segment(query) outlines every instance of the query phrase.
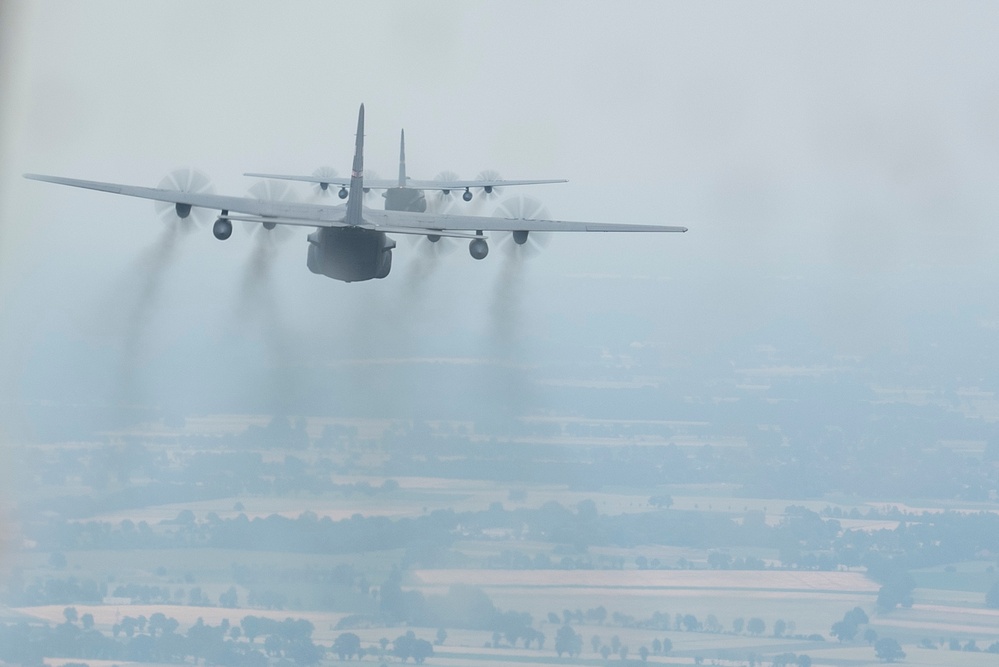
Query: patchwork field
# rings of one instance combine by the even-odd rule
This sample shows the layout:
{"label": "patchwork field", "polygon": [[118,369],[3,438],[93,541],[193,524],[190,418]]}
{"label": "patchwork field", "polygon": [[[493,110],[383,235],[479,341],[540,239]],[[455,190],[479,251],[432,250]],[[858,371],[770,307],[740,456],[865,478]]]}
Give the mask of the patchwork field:
{"label": "patchwork field", "polygon": [[956,635],[961,636],[972,635],[978,637],[987,637],[991,640],[999,639],[999,609],[976,609],[965,607],[920,604],[916,603],[909,609],[898,609],[890,615],[877,618],[877,625],[884,627],[891,627],[921,632],[930,637]]}
{"label": "patchwork field", "polygon": [[623,570],[572,571],[476,570],[415,570],[411,575],[425,586],[444,586],[459,582],[469,583],[487,588],[522,587],[543,589],[584,587],[591,589],[677,589],[718,590],[745,589],[787,592],[876,593],[879,586],[863,574],[852,572],[694,570]]}
{"label": "patchwork field", "polygon": [[[648,655],[651,665],[691,665],[700,657],[708,664],[742,666],[751,654],[768,659],[780,653],[808,654],[816,665],[864,666],[878,664],[872,647],[860,639],[840,645],[830,634],[831,626],[856,606],[866,611],[878,636],[897,638],[908,655],[904,664],[930,667],[994,665],[995,654],[948,650],[952,638],[963,645],[973,638],[981,650],[999,639],[999,611],[983,609],[983,592],[996,579],[995,563],[987,560],[950,564],[913,572],[917,585],[913,607],[878,616],[874,605],[880,586],[858,569],[837,571],[707,570],[711,548],[610,540],[599,546],[549,542],[525,522],[497,523],[480,530],[474,523],[453,542],[425,546],[417,540],[370,553],[295,553],[279,540],[265,540],[251,550],[190,548],[73,548],[61,554],[65,564],[54,565],[49,552],[22,550],[9,554],[9,565],[20,570],[26,582],[48,578],[90,578],[105,584],[109,596],[118,585],[138,584],[165,588],[169,596],[148,598],[183,602],[197,588],[211,606],[234,584],[241,608],[171,604],[130,604],[121,599],[102,604],[75,604],[78,614],[92,614],[98,628],[107,633],[122,617],[163,613],[179,621],[183,632],[199,618],[212,625],[253,615],[277,619],[304,618],[314,623],[314,640],[328,646],[343,630],[336,627],[349,614],[371,619],[378,609],[378,588],[398,568],[404,590],[443,596],[455,583],[480,587],[500,611],[527,612],[545,639],[544,648],[515,646],[492,632],[450,628],[429,664],[451,667],[514,665],[528,667],[567,663],[555,656],[554,645],[564,614],[604,607],[608,615],[604,622],[573,620],[572,627],[583,639],[583,653],[571,663],[600,667],[608,664],[592,646],[617,642],[628,647],[628,659],[639,661],[641,647],[651,650],[655,640],[670,639],[673,649],[669,656]],[[585,510],[611,516],[651,511],[650,497],[669,494],[673,509],[687,512],[693,526],[760,513],[771,527],[788,521],[788,507],[800,506],[821,514],[829,508],[855,518],[839,520],[841,528],[871,531],[896,529],[897,520],[864,516],[872,506],[858,497],[800,500],[742,497],[734,484],[710,483],[582,490],[552,483],[510,483],[413,475],[326,474],[320,491],[313,493],[287,488],[271,497],[267,492],[104,512],[86,519],[107,522],[111,533],[124,521],[146,521],[158,535],[171,532],[180,512],[192,512],[196,523],[210,525],[209,517],[298,517],[306,512],[336,521],[356,516],[407,519],[442,509],[458,512],[535,509],[553,501],[572,512]],[[432,642],[438,627],[382,626],[376,618],[351,628],[369,648],[411,631]],[[340,469],[323,460],[331,450],[267,451],[265,476],[284,465],[284,456],[297,457],[309,471]],[[734,560],[750,557],[768,566],[780,563],[779,545],[760,540],[718,550]],[[227,416],[210,423],[189,422],[186,432],[230,433],[266,423]],[[320,597],[314,573],[347,565],[366,585],[328,584]],[[59,624],[66,604],[12,608],[11,614]],[[251,592],[281,592],[284,609],[250,608]],[[357,421],[345,424],[376,438],[389,424]],[[689,615],[713,632],[680,630],[676,619]],[[642,627],[655,613],[672,615],[669,629]],[[762,620],[766,630],[753,637],[743,625],[754,617]],[[526,558],[552,569],[504,569]],[[923,507],[923,501],[877,504],[881,509]],[[778,620],[789,626],[785,637],[773,636]],[[386,460],[386,451],[378,449],[359,456]],[[663,568],[637,569],[655,558]],[[713,544],[711,538],[676,544]],[[308,424],[314,438],[322,425]],[[469,569],[433,569],[458,564]],[[86,486],[61,489],[84,493]],[[439,560],[419,560],[428,552]],[[111,667],[90,660],[91,667]],[[360,664],[378,664],[370,657]]]}

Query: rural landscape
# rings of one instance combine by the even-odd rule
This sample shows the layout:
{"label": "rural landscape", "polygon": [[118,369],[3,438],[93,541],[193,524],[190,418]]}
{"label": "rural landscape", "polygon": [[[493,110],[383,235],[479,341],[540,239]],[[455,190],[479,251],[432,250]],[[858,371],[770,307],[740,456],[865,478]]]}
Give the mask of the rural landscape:
{"label": "rural landscape", "polygon": [[[675,396],[666,384],[636,380],[607,358],[590,366],[588,381],[554,382],[554,368],[521,372],[517,381],[534,387],[553,407],[533,414],[474,422],[448,417],[430,421],[326,415],[161,415],[129,428],[10,449],[8,492],[19,500],[6,515],[1,657],[14,664],[198,663],[232,665],[424,662],[437,665],[578,664],[858,665],[900,661],[910,665],[986,665],[999,653],[999,451],[992,436],[995,397],[983,393],[852,387],[858,393],[821,417],[802,421],[812,395],[829,391],[827,376],[789,373],[782,359],[753,371],[756,384],[735,384],[749,367],[704,385],[732,384],[731,398]],[[558,410],[561,401],[591,406],[591,417]],[[38,422],[58,431],[59,419],[38,405]],[[432,386],[460,388],[436,377]],[[454,371],[445,364],[425,375]],[[868,425],[850,434],[851,422]]]}
{"label": "rural landscape", "polygon": [[530,0],[462,1],[0,0],[0,667],[872,667],[996,667],[999,659],[999,3],[842,0],[838,3]]}

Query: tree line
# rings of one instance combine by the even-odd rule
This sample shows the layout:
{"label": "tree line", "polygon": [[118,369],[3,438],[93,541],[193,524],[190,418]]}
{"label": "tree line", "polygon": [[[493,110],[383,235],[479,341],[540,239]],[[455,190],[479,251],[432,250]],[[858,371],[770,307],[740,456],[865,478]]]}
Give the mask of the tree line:
{"label": "tree line", "polygon": [[65,621],[57,625],[20,623],[0,624],[0,661],[32,667],[40,667],[46,658],[180,663],[191,659],[225,667],[267,667],[274,659],[305,667],[318,664],[326,650],[312,641],[313,626],[308,620],[288,618],[282,621],[246,615],[237,626],[224,619],[217,627],[205,623],[200,618],[184,632],[179,631],[179,622],[160,613],[136,617],[125,616],[106,634],[96,629],[91,615],[78,616],[74,607],[64,609]]}
{"label": "tree line", "polygon": [[[589,547],[663,545],[710,548],[719,553],[734,547],[762,547],[777,548],[784,568],[832,570],[841,567],[866,567],[876,579],[888,577],[884,573],[974,559],[979,553],[999,553],[999,515],[990,512],[970,513],[948,512],[904,515],[896,529],[845,530],[837,519],[825,517],[803,507],[790,507],[780,525],[767,525],[761,512],[694,511],[662,509],[616,515],[600,515],[591,501],[582,501],[574,509],[551,501],[539,508],[506,509],[497,503],[485,511],[465,512],[439,510],[414,518],[363,517],[359,515],[337,521],[305,511],[297,519],[276,515],[251,519],[242,514],[226,520],[211,513],[205,521],[195,521],[193,515],[153,526],[146,523],[56,520],[24,526],[24,531],[40,551],[60,552],[81,549],[160,549],[202,547],[251,550],[281,543],[283,551],[311,553],[359,553],[429,544],[432,548],[410,551],[410,564],[416,568],[454,565],[442,562],[454,540],[497,528],[519,531],[525,538],[572,546],[575,552],[584,553]],[[518,561],[522,567],[597,567],[590,561]],[[721,569],[732,564],[718,555],[708,563]],[[662,562],[659,567],[676,567]]]}

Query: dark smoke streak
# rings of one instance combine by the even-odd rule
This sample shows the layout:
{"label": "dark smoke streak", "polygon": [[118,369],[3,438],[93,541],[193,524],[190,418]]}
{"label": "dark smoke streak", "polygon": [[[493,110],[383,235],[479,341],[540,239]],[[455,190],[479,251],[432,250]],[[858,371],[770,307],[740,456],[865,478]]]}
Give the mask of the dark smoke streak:
{"label": "dark smoke streak", "polygon": [[418,292],[424,292],[425,283],[436,271],[440,264],[440,258],[433,256],[433,249],[424,246],[431,243],[423,237],[416,237],[416,247],[412,250],[407,269],[404,273],[405,287],[407,293],[411,296]]}
{"label": "dark smoke streak", "polygon": [[273,268],[278,253],[275,239],[269,236],[273,231],[260,229],[255,232],[259,236],[245,265],[240,282],[240,289],[235,311],[235,318],[240,321],[255,321],[259,326],[268,358],[269,378],[264,384],[267,405],[277,414],[288,414],[304,381],[300,370],[304,368],[298,361],[290,331],[283,324],[285,319],[273,289]]}
{"label": "dark smoke streak", "polygon": [[496,408],[505,411],[504,417],[512,419],[530,412],[535,402],[534,390],[529,375],[527,353],[523,343],[527,338],[524,330],[527,323],[526,306],[524,302],[526,295],[526,262],[520,247],[514,247],[500,257],[501,262],[489,305],[487,339],[489,346],[489,356],[495,358],[496,385],[492,388],[499,393],[492,402]]}
{"label": "dark smoke streak", "polygon": [[[126,318],[121,363],[118,373],[116,404],[122,409],[133,408],[142,404],[142,392],[138,382],[137,371],[140,365],[144,346],[148,339],[152,318],[161,305],[164,277],[169,266],[175,262],[181,239],[185,236],[183,228],[175,223],[166,226],[155,243],[142,253],[126,276],[129,286],[137,286],[137,291],[124,299]],[[128,415],[122,414],[126,420]]]}

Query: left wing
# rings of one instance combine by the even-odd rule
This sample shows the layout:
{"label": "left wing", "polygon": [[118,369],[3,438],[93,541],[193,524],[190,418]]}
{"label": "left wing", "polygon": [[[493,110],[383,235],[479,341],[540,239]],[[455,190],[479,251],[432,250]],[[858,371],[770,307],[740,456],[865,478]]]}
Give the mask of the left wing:
{"label": "left wing", "polygon": [[[346,207],[340,204],[334,206],[230,196],[118,184],[36,174],[24,174],[25,178],[110,193],[172,203],[245,214],[259,218],[258,222],[271,222],[318,227],[334,227],[345,226]],[[243,220],[252,220],[252,218],[239,218]]]}

